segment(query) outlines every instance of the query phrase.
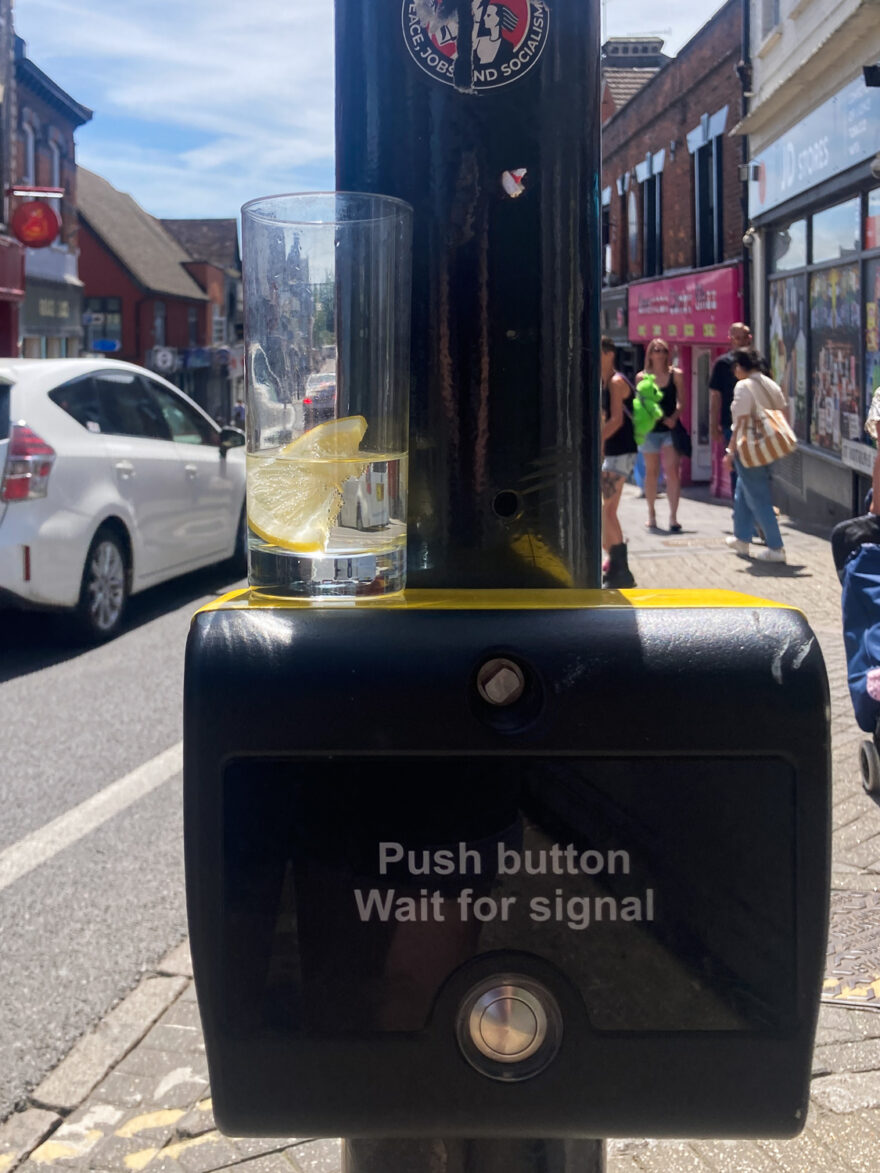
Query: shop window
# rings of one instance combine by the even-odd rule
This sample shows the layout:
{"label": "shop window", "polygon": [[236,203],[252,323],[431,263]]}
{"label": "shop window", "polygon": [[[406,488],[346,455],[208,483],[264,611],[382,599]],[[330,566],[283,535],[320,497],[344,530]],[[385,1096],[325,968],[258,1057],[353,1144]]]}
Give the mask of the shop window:
{"label": "shop window", "polygon": [[865,228],[864,232],[865,248],[870,249],[880,248],[880,188],[875,188],[867,194],[867,211],[865,219]]}
{"label": "shop window", "polygon": [[853,257],[858,254],[860,242],[860,201],[857,197],[814,214],[812,222],[812,259],[814,263],[839,260]]}
{"label": "shop window", "polygon": [[602,190],[601,215],[602,253],[602,275],[603,285],[609,284],[612,271],[611,226],[610,208],[611,202],[611,187]]}
{"label": "shop window", "polygon": [[874,393],[880,386],[880,258],[869,260],[865,267],[866,282],[865,295],[865,394],[863,403],[862,420],[866,417]]}
{"label": "shop window", "polygon": [[823,269],[812,273],[810,279],[811,381],[813,399],[810,417],[810,443],[840,455],[843,440],[858,440],[861,434],[862,414],[859,391],[860,311],[860,286],[858,265],[850,265]]}
{"label": "shop window", "polygon": [[803,219],[774,229],[768,233],[769,247],[769,263],[771,272],[783,272],[805,267],[807,259],[807,221]]}
{"label": "shop window", "polygon": [[769,286],[769,353],[772,375],[788,398],[792,423],[799,439],[806,440],[808,433],[807,385],[808,381],[807,358],[806,276],[801,274],[772,281]]}
{"label": "shop window", "polygon": [[122,343],[122,320],[121,299],[117,297],[95,298],[85,298],[86,326],[85,349],[92,350],[95,339],[102,339]]}

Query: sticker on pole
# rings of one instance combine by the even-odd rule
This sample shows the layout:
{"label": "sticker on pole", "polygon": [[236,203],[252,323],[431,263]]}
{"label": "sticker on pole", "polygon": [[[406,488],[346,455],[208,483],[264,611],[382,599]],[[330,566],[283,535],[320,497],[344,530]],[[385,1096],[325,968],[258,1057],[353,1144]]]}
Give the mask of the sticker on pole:
{"label": "sticker on pole", "polygon": [[549,10],[544,0],[506,0],[503,4],[489,0],[472,0],[469,12],[467,3],[457,3],[453,0],[403,0],[403,33],[411,56],[424,71],[437,80],[467,92],[481,92],[511,83],[528,73],[540,57],[546,42],[549,24]]}

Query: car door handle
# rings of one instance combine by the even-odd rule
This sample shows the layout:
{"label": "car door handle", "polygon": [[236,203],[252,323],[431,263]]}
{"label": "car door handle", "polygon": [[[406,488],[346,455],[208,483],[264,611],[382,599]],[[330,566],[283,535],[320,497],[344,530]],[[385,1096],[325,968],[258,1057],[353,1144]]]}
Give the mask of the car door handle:
{"label": "car door handle", "polygon": [[184,466],[187,478],[191,480],[196,478],[198,474],[198,466],[194,464],[187,464]]}
{"label": "car door handle", "polygon": [[121,460],[116,462],[115,467],[121,478],[125,479],[129,479],[135,476],[135,467],[129,460]]}

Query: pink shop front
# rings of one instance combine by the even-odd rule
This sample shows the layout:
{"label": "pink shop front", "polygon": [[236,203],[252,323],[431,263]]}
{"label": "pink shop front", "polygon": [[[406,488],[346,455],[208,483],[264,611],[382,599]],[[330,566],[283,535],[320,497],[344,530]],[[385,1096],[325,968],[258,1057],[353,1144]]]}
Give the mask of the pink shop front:
{"label": "pink shop front", "polygon": [[721,463],[724,447],[710,436],[709,379],[714,361],[729,349],[728,332],[730,324],[743,319],[741,263],[693,271],[680,276],[631,283],[628,288],[628,329],[630,341],[639,347],[641,356],[652,337],[661,336],[669,343],[673,363],[683,371],[685,401],[682,418],[691,435],[693,457],[682,461],[682,484],[709,483],[714,496],[730,496],[729,479]]}

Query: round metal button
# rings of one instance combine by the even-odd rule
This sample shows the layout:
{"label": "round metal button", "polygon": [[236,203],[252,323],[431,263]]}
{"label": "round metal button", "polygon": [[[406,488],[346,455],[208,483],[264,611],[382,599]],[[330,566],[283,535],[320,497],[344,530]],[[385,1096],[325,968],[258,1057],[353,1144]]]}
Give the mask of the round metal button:
{"label": "round metal button", "polygon": [[504,997],[491,1002],[482,1013],[479,1024],[480,1036],[489,1053],[504,1059],[514,1059],[524,1053],[533,1044],[538,1031],[537,1019],[534,1013],[521,999]]}
{"label": "round metal button", "polygon": [[515,985],[499,985],[486,990],[473,1004],[469,1017],[469,1033],[474,1046],[486,1057],[502,1063],[517,1063],[533,1055],[541,1046],[547,1036],[547,1017],[541,1002],[530,991]]}

